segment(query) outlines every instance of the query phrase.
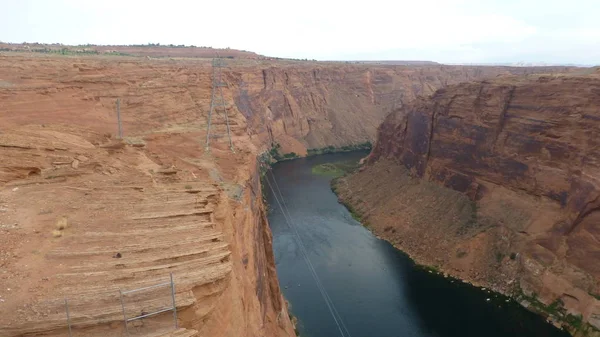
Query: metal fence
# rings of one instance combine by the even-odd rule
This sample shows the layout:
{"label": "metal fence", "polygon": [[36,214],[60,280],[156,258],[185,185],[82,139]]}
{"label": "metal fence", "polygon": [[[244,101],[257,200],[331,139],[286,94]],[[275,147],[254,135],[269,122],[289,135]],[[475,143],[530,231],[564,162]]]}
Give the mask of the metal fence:
{"label": "metal fence", "polygon": [[[175,298],[175,285],[173,281],[173,275],[174,274],[170,273],[170,278],[169,282],[162,283],[146,287],[139,288],[126,291],[119,290],[122,309],[123,313],[125,329],[128,336],[129,336],[129,329],[128,327],[129,323],[138,320],[173,310],[174,326],[176,330],[178,328],[177,317],[177,312]],[[127,295],[140,293],[153,290],[159,288],[165,288],[170,287],[172,305],[168,307],[158,308],[151,312],[144,312],[142,311],[140,315],[129,317],[127,313],[126,303]]]}
{"label": "metal fence", "polygon": [[[175,293],[175,285],[172,272],[170,273],[168,281],[128,290],[119,289],[118,296],[123,317],[123,323],[126,336],[130,336],[136,331],[138,327],[143,326],[143,322],[138,325],[134,322],[143,320],[169,311],[173,311],[173,322],[174,330],[178,329]],[[66,297],[64,301],[69,337],[73,337],[73,304]],[[162,329],[167,328],[165,317],[158,320],[150,321],[153,324],[162,324]],[[151,325],[145,329],[154,329]],[[132,326],[136,328],[132,332]],[[114,294],[109,296],[113,298]]]}

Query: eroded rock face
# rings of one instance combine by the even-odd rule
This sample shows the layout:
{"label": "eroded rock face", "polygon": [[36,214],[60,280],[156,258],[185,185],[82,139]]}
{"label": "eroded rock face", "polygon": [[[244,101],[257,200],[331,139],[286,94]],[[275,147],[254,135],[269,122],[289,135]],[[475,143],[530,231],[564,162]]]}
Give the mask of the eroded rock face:
{"label": "eroded rock face", "polygon": [[[236,155],[216,143],[209,156],[197,142],[198,134],[193,132],[165,132],[146,135],[143,147],[107,138],[96,132],[55,125],[31,125],[2,131],[0,138],[0,259],[1,270],[0,283],[3,314],[0,318],[0,336],[18,336],[38,334],[49,336],[68,336],[65,303],[67,298],[73,336],[124,335],[123,314],[129,318],[164,309],[172,304],[170,288],[163,286],[124,295],[126,313],[122,310],[119,292],[152,286],[168,281],[171,272],[175,283],[175,297],[182,336],[241,336],[247,333],[262,333],[266,336],[292,336],[294,332],[278,283],[271,243],[271,236],[262,202],[256,149],[248,140],[238,144]],[[129,328],[138,334],[171,336],[174,325],[172,312],[129,323]]]}
{"label": "eroded rock face", "polygon": [[[226,59],[222,80],[228,85],[222,88],[233,136],[241,136],[250,133],[255,144],[268,147],[273,143],[280,143],[283,152],[305,153],[307,148],[356,144],[375,139],[377,128],[389,112],[415,100],[420,95],[428,95],[449,84],[491,78],[502,75],[571,71],[573,68],[555,67],[526,68],[429,65],[409,66],[282,61]],[[120,98],[120,105],[124,135],[129,136],[158,131],[206,129],[211,96],[212,70],[210,59],[157,60],[140,58],[98,57],[69,58],[9,54],[0,57],[0,100],[3,111],[3,128],[33,123],[42,124],[61,123],[116,134],[116,99]],[[212,117],[214,137],[224,137],[226,133],[226,120],[220,111]]]}
{"label": "eroded rock face", "polygon": [[414,105],[398,113],[405,115],[401,121],[395,123],[390,116],[390,123],[382,124],[380,140],[372,156],[374,160],[384,154],[387,158],[391,152],[419,176],[427,176],[445,183],[449,187],[465,193],[478,176],[484,180],[555,200],[574,213],[575,225],[584,218],[576,219],[597,206],[590,204],[595,198],[596,180],[594,176],[588,176],[587,171],[597,169],[600,141],[593,136],[600,131],[600,114],[594,100],[598,98],[600,88],[597,79],[573,78],[542,78],[514,84],[509,81],[465,84],[437,92],[430,100],[421,100]]}
{"label": "eroded rock face", "polygon": [[398,159],[418,176],[442,182],[446,186],[461,192],[467,192],[474,200],[485,196],[485,183],[492,183],[540,197],[552,199],[563,207],[565,218],[555,227],[558,232],[567,235],[586,227],[586,223],[593,222],[594,212],[600,209],[599,193],[600,140],[596,137],[600,132],[600,81],[595,78],[562,77],[557,78],[541,77],[533,80],[520,80],[513,84],[509,80],[458,85],[447,90],[440,90],[429,100],[421,100],[397,113],[405,116],[395,123],[393,115],[381,127],[379,140],[369,160],[374,161],[381,157]]}
{"label": "eroded rock face", "polygon": [[[362,171],[341,181],[338,186],[342,199],[363,214],[377,232],[426,263],[436,264],[461,277],[507,292],[513,291],[516,283],[527,294],[537,294],[546,305],[560,298],[570,314],[583,314],[584,320],[596,325],[600,307],[597,296],[600,291],[600,226],[600,78],[596,75],[581,76],[537,76],[507,78],[450,86],[404,107],[389,115],[379,129],[377,142]],[[416,209],[429,213],[429,219],[422,219],[409,209]],[[439,191],[432,183],[461,193],[456,195]],[[423,249],[422,244],[434,244],[441,249]]]}
{"label": "eroded rock face", "polygon": [[[69,297],[73,322],[77,323],[75,335],[100,336],[123,329],[118,290],[145,286],[174,273],[180,325],[203,336],[241,336],[245,334],[286,337],[294,333],[278,285],[268,229],[260,196],[256,157],[275,143],[280,143],[284,152],[303,153],[307,148],[351,144],[372,139],[385,113],[449,83],[532,71],[525,68],[502,68],[427,66],[385,66],[232,60],[224,71],[224,95],[236,153],[231,153],[226,138],[226,121],[222,113],[213,115],[210,152],[204,146],[211,93],[212,70],[210,59],[158,59],[122,57],[52,57],[11,53],[0,55],[0,264],[7,272],[0,277],[3,304],[9,314],[0,317],[0,335],[17,336],[28,333],[66,335],[64,297]],[[163,304],[151,296],[138,301],[132,316]],[[124,140],[117,140],[116,101],[119,97]],[[55,220],[67,215],[70,227],[55,230]],[[170,313],[163,316],[166,329],[172,327]],[[144,329],[157,330],[149,320]],[[537,69],[546,72],[556,69]]]}
{"label": "eroded rock face", "polygon": [[329,64],[309,63],[296,63],[268,64],[258,69],[249,67],[233,68],[227,78],[237,109],[247,118],[249,127],[254,133],[268,136],[266,140],[281,143],[285,151],[301,148],[295,152],[303,153],[306,148],[319,148],[331,145],[340,146],[374,140],[377,128],[387,114],[422,95],[427,96],[446,85],[504,75],[537,72],[548,72],[567,71],[567,68],[540,68],[470,67],[435,65],[417,66],[355,65],[336,63]]}

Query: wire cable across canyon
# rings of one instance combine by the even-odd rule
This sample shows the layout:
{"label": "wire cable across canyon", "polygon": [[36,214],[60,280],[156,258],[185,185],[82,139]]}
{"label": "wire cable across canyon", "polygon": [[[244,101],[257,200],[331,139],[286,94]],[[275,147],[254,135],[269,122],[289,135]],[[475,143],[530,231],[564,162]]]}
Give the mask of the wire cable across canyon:
{"label": "wire cable across canyon", "polygon": [[292,221],[290,216],[289,211],[277,182],[271,170],[269,169],[271,176],[279,195],[278,198],[276,192],[269,180],[268,175],[265,175],[266,180],[281,211],[288,226],[293,232],[295,236],[302,255],[315,282],[325,302],[342,337],[351,337],[350,333],[343,321],[333,302],[319,278],[313,265],[308,256],[308,253],[298,231]]}

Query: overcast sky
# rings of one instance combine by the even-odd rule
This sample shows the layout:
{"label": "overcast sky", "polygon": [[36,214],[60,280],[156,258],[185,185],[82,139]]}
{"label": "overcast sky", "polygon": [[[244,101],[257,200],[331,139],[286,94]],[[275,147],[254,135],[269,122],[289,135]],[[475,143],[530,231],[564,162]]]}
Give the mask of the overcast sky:
{"label": "overcast sky", "polygon": [[152,43],[223,47],[249,50],[269,56],[331,60],[375,59],[380,60],[430,60],[449,63],[533,62],[600,64],[600,0],[300,0],[296,1],[274,0],[93,0],[0,0],[0,42],[59,42],[65,44],[141,44]]}

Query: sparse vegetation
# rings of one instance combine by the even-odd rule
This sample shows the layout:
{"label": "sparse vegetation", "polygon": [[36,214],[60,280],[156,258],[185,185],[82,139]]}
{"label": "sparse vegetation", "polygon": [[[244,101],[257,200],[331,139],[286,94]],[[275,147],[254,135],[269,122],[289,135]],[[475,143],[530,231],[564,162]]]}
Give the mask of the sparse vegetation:
{"label": "sparse vegetation", "polygon": [[330,163],[326,163],[324,164],[316,165],[312,167],[312,173],[318,175],[324,175],[336,177],[339,177],[344,175],[344,171],[339,168],[334,164]]}
{"label": "sparse vegetation", "polygon": [[291,160],[289,159],[299,158],[299,156],[294,152],[283,154],[280,153],[281,147],[282,146],[278,143],[273,143],[271,148],[269,152],[270,157],[276,161]]}
{"label": "sparse vegetation", "polygon": [[294,330],[296,336],[301,337],[301,336],[298,325],[299,325],[299,322],[296,316],[293,315],[292,311],[292,307],[288,300],[285,300],[288,311],[288,317],[293,326]]}
{"label": "sparse vegetation", "polygon": [[354,171],[358,167],[358,163],[351,161],[343,161],[341,162],[327,163],[316,165],[312,167],[312,173],[318,175],[322,175],[331,176],[335,178],[338,178],[346,174]]}
{"label": "sparse vegetation", "polygon": [[359,144],[347,145],[340,147],[329,146],[321,148],[315,148],[307,150],[307,156],[312,156],[316,155],[333,153],[342,152],[347,152],[365,150],[370,150],[372,147],[372,143],[368,141]]}
{"label": "sparse vegetation", "polygon": [[58,218],[55,224],[55,228],[52,232],[52,237],[57,238],[63,236],[63,232],[68,226],[68,221],[67,217],[62,217]]}
{"label": "sparse vegetation", "polygon": [[67,228],[68,226],[68,220],[66,217],[62,217],[58,219],[55,225],[56,229],[59,230],[63,230]]}
{"label": "sparse vegetation", "polygon": [[548,312],[553,313],[557,313],[558,311],[562,311],[564,304],[564,303],[560,298],[558,299],[557,299],[553,302],[547,307]]}
{"label": "sparse vegetation", "polygon": [[[349,212],[353,219],[357,221],[362,223],[362,225],[368,228],[369,224],[364,220],[362,218],[358,211],[353,208],[351,204],[346,202],[342,199],[339,199],[340,203],[345,206],[345,207]],[[331,181],[331,188],[333,192],[337,195],[337,182],[339,178],[339,177],[335,178]]]}
{"label": "sparse vegetation", "polygon": [[[29,43],[22,46],[17,44],[12,47],[4,47],[0,48],[0,51],[11,52],[21,52],[66,55],[101,55],[124,56],[136,56],[136,55],[113,50],[98,50],[98,47],[104,47],[91,44],[87,44],[71,46],[60,44],[49,44]],[[139,44],[127,45],[124,47],[147,48],[199,48],[212,49],[212,47],[198,47],[193,45],[187,46],[182,44],[178,45],[170,44],[166,45],[162,45],[159,43],[149,43],[147,44]],[[230,55],[224,57],[231,59],[236,58]],[[242,52],[248,52],[244,50],[239,50]],[[115,46],[119,48],[124,46]],[[231,48],[225,48],[228,50]]]}
{"label": "sparse vegetation", "polygon": [[102,53],[95,49],[87,48],[81,46],[56,48],[50,48],[43,46],[38,48],[30,48],[26,49],[22,48],[0,48],[0,51],[13,52],[29,52],[47,54],[70,55],[108,55],[129,56],[133,56],[133,55],[125,53],[113,51],[107,52]]}
{"label": "sparse vegetation", "polygon": [[567,314],[565,318],[564,317],[564,322],[570,327],[571,327],[576,330],[581,330],[582,328],[583,322],[583,318],[581,314],[577,315]]}
{"label": "sparse vegetation", "polygon": [[591,331],[599,331],[592,326],[583,322],[583,319],[581,315],[575,315],[568,313],[564,307],[564,303],[559,297],[549,305],[546,305],[539,300],[537,293],[533,292],[531,296],[526,295],[521,288],[517,285],[514,291],[513,297],[518,301],[521,302],[525,301],[529,303],[529,309],[533,311],[546,316],[562,324],[564,330],[569,331],[571,334],[581,336],[588,336]]}
{"label": "sparse vegetation", "polygon": [[277,161],[283,159],[279,151],[281,147],[279,143],[273,143],[271,148],[269,152],[270,156]]}
{"label": "sparse vegetation", "polygon": [[600,296],[599,294],[591,293],[593,292],[588,292],[588,294],[598,300],[600,300]]}
{"label": "sparse vegetation", "polygon": [[[322,148],[307,149],[307,156],[313,156],[322,154],[326,154],[342,152],[347,152],[363,150],[371,150],[372,144],[368,141],[363,143],[352,145],[348,145],[340,147],[329,146]],[[278,143],[272,143],[271,148],[268,153],[272,160],[277,161],[275,162],[298,158],[300,157],[297,153],[293,152],[282,154],[281,151],[281,145]]]}
{"label": "sparse vegetation", "polygon": [[289,152],[291,153],[284,154],[283,157],[285,159],[289,159],[298,158],[299,156],[294,152]]}

